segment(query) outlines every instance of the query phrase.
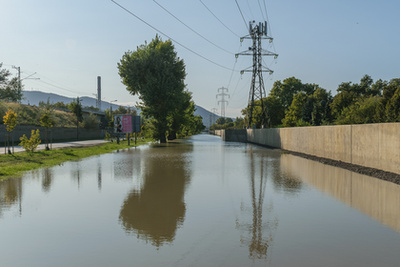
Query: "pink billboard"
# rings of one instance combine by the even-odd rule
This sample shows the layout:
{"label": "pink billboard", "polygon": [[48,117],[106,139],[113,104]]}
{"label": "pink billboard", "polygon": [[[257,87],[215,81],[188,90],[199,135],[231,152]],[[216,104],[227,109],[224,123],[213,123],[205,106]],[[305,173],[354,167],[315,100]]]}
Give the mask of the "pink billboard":
{"label": "pink billboard", "polygon": [[114,123],[115,133],[132,133],[132,115],[118,115],[114,116]]}

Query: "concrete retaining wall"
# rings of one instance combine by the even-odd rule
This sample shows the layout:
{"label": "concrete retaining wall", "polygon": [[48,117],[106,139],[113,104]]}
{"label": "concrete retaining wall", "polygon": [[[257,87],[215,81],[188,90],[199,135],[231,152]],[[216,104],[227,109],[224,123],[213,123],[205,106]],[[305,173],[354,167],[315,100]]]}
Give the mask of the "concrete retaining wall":
{"label": "concrete retaining wall", "polygon": [[[77,136],[77,132],[76,128],[54,127],[49,130],[49,140],[51,136],[53,141],[54,142],[64,140],[76,140]],[[26,125],[17,125],[15,129],[12,131],[13,141],[14,139],[14,144],[19,143],[19,138],[25,134],[29,139],[31,134],[31,130],[39,129],[42,142],[44,142],[45,136],[45,128],[36,126]],[[79,140],[102,139],[105,137],[105,130],[92,130],[81,128],[79,128]],[[6,130],[6,125],[0,125],[0,143],[4,143],[5,139],[8,134]]]}
{"label": "concrete retaining wall", "polygon": [[380,124],[347,125],[333,126],[306,127],[290,128],[268,129],[247,129],[247,141],[249,142],[283,149],[350,163],[363,166],[375,168],[400,174],[400,123],[384,123]]}
{"label": "concrete retaining wall", "polygon": [[[400,123],[384,123],[380,124],[346,125],[332,126],[304,127],[261,129],[247,129],[247,142],[279,148],[287,150],[316,156],[383,170],[400,174]],[[229,139],[225,137],[225,141],[238,141],[232,137],[236,134],[241,139],[243,138],[241,130],[236,130],[229,133]],[[220,136],[225,136],[222,132]]]}
{"label": "concrete retaining wall", "polygon": [[233,130],[225,130],[221,131],[220,135],[222,140],[226,141],[239,142],[247,142],[247,133],[246,129],[237,129]]}

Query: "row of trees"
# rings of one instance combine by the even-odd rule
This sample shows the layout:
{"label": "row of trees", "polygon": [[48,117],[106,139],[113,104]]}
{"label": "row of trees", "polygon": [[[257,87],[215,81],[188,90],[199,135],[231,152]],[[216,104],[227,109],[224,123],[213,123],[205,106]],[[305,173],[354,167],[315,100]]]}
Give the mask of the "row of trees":
{"label": "row of trees", "polygon": [[[14,147],[12,136],[12,132],[18,124],[18,116],[12,109],[8,109],[6,113],[3,118],[3,121],[6,126],[6,129],[8,133],[7,137],[5,141],[5,145],[8,149],[8,153],[11,154],[10,147]],[[22,145],[27,152],[33,152],[40,143],[40,136],[38,128],[35,133],[34,129],[31,132],[31,137],[28,139],[25,134],[20,138],[21,143],[18,145]],[[48,141],[48,129],[54,126],[54,124],[51,118],[51,114],[46,110],[42,115],[40,119],[40,125],[46,129],[46,137],[45,135],[46,147],[45,145],[46,150],[49,150]]]}
{"label": "row of trees", "polygon": [[[333,97],[330,92],[316,84],[304,84],[298,79],[293,76],[282,81],[276,81],[267,98],[262,99],[267,107],[268,118],[268,126],[273,127],[313,126],[335,124],[355,124],[389,122],[400,122],[400,79],[393,79],[390,81],[377,80],[375,83],[370,76],[366,75],[358,83],[346,82],[339,85],[337,90],[337,94]],[[253,113],[253,120],[251,124],[257,128],[261,127],[261,112],[260,103],[256,103],[256,107]],[[242,110],[242,114],[246,116],[248,108]],[[245,125],[249,125],[247,121]]]}
{"label": "row of trees", "polygon": [[151,129],[152,137],[164,143],[169,139],[173,139],[200,132],[204,127],[201,116],[194,116],[195,107],[191,93],[185,90],[184,80],[186,76],[185,67],[183,60],[179,58],[171,41],[162,41],[158,35],[148,44],[146,43],[138,47],[136,51],[129,51],[124,54],[118,65],[119,74],[123,84],[127,86],[127,90],[133,95],[138,95],[141,101],[140,107],[142,111],[142,115],[147,119],[147,127]]}

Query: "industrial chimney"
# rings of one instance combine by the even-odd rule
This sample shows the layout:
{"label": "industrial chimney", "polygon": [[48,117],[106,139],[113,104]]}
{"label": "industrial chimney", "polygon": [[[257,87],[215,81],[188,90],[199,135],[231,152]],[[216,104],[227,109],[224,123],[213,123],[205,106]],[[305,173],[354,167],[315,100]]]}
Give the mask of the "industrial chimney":
{"label": "industrial chimney", "polygon": [[97,79],[97,101],[96,105],[97,103],[96,107],[100,110],[101,110],[101,76],[98,76]]}

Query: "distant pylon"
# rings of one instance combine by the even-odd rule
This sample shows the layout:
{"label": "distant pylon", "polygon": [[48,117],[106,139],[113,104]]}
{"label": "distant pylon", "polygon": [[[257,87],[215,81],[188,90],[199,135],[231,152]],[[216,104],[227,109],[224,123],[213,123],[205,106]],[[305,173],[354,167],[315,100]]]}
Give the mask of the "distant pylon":
{"label": "distant pylon", "polygon": [[[268,36],[267,31],[267,22],[261,23],[257,26],[254,21],[249,22],[249,34],[241,38],[241,42],[244,39],[252,39],[254,45],[246,51],[239,53],[234,56],[238,57],[240,55],[253,55],[253,65],[247,69],[241,71],[242,75],[245,72],[251,72],[253,73],[249,96],[248,107],[248,126],[251,127],[253,118],[254,110],[255,105],[261,105],[261,121],[260,123],[261,127],[269,126],[269,120],[268,107],[264,104],[263,99],[266,95],[264,86],[264,82],[262,73],[265,72],[273,73],[272,70],[262,65],[262,56],[273,56],[276,58],[278,54],[262,49],[261,42],[263,40],[268,40],[272,43],[273,38]],[[258,100],[260,103],[256,103]]]}
{"label": "distant pylon", "polygon": [[228,92],[228,89],[224,87],[222,87],[218,89],[218,93],[219,92],[216,96],[216,98],[220,97],[222,99],[218,100],[218,106],[221,102],[221,117],[224,118],[225,118],[225,109],[228,104],[228,100],[225,98],[228,97],[229,99],[230,95],[226,93],[225,92],[225,91]]}

